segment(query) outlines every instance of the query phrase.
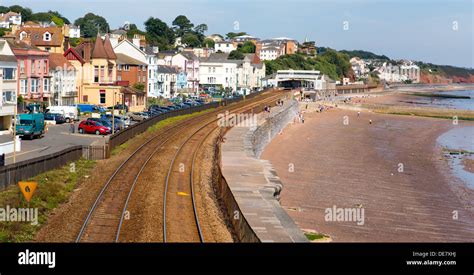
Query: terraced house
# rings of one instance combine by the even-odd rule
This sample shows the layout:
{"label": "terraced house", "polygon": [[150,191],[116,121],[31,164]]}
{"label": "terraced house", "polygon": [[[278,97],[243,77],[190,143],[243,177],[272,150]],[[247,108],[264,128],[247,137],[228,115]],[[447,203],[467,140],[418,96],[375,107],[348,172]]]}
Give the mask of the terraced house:
{"label": "terraced house", "polygon": [[10,47],[8,43],[5,39],[0,39],[0,91],[2,96],[0,98],[0,134],[9,134],[12,124],[12,117],[14,114],[14,109],[16,105],[17,83],[18,78],[17,69],[18,64],[14,54]]}
{"label": "terraced house", "polygon": [[49,71],[49,52],[40,49],[22,41],[14,41],[8,40],[9,45],[13,52],[18,62],[17,68],[19,79],[17,84],[19,96],[21,96],[27,101],[41,101],[50,103],[51,97],[51,87]]}
{"label": "terraced house", "polygon": [[67,59],[76,69],[77,73],[76,82],[78,89],[78,103],[88,103],[100,105],[105,107],[109,107],[122,102],[124,98],[121,92],[121,86],[117,85],[116,68],[117,57],[113,49],[108,36],[103,39],[98,35],[94,43],[90,40],[86,40],[74,48],[69,48],[64,54]]}
{"label": "terraced house", "polygon": [[24,42],[43,50],[53,53],[63,53],[69,46],[68,38],[66,37],[70,34],[64,34],[64,27],[50,26],[45,27],[40,25],[34,24],[24,26],[20,26],[16,31],[14,31],[16,39],[17,40]]}

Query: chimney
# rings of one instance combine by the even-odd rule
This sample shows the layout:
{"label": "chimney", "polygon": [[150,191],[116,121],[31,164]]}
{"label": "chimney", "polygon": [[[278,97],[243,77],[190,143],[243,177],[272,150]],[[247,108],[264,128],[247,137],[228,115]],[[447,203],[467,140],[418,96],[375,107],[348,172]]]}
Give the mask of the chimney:
{"label": "chimney", "polygon": [[135,36],[132,40],[133,44],[139,48],[140,48],[140,39],[136,37]]}
{"label": "chimney", "polygon": [[89,62],[91,58],[91,42],[92,41],[88,40],[84,42],[84,47],[83,49],[84,55],[83,57],[86,62]]}

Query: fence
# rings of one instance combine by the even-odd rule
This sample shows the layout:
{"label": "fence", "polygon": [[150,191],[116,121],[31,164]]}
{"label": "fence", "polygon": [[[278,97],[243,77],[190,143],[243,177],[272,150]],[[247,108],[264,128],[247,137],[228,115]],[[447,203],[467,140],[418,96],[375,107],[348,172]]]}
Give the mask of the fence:
{"label": "fence", "polygon": [[83,148],[80,146],[74,146],[55,153],[15,163],[0,167],[0,191],[12,184],[16,184],[22,180],[28,179],[44,172],[61,167],[69,162],[79,160],[82,155]]}
{"label": "fence", "polygon": [[[106,146],[108,151],[107,154],[107,158],[110,154],[111,150],[120,145],[139,134],[145,132],[148,128],[157,123],[168,118],[173,117],[189,114],[210,109],[240,101],[243,99],[243,95],[235,98],[230,99],[226,99],[220,102],[215,102],[203,105],[193,107],[185,109],[175,110],[155,116],[149,119],[142,121],[131,126],[110,136],[108,143]],[[246,99],[250,99],[263,92],[264,91],[250,94],[251,95],[246,96]]]}
{"label": "fence", "polygon": [[[59,168],[70,162],[78,160],[82,157],[91,160],[98,160],[107,158],[111,149],[123,143],[137,135],[147,130],[151,126],[167,118],[193,113],[233,103],[242,100],[243,97],[238,97],[229,100],[225,100],[204,105],[196,106],[191,108],[171,111],[154,117],[131,126],[130,127],[111,136],[108,142],[108,146],[97,146],[99,145],[83,146],[79,145],[70,147],[61,151],[32,159],[27,160],[0,167],[0,190],[4,190],[7,186],[18,183],[18,181],[25,180],[47,171]],[[254,98],[258,93],[253,93],[246,98]]]}

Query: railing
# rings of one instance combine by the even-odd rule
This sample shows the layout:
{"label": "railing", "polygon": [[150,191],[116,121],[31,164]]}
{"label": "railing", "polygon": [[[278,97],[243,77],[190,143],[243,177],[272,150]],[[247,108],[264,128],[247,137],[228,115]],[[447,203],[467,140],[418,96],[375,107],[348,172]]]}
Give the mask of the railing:
{"label": "railing", "polygon": [[8,185],[17,184],[19,181],[28,179],[44,172],[61,167],[69,162],[75,161],[81,158],[82,154],[82,146],[78,145],[79,146],[74,146],[55,153],[15,163],[0,167],[0,190],[5,189]]}

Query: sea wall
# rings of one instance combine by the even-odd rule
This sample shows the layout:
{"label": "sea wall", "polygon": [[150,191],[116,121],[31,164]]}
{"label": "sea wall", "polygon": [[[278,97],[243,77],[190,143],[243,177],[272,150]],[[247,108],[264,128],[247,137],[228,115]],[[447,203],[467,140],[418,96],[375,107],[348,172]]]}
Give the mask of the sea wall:
{"label": "sea wall", "polygon": [[[265,147],[298,113],[298,102],[288,100],[283,107],[273,107],[271,113],[260,113],[257,125],[247,126],[239,125],[228,131],[221,146],[221,175],[228,192],[225,197],[221,195],[227,207],[238,238],[242,241],[279,242],[307,242],[308,240],[282,207],[279,202],[279,197],[283,184],[277,175],[270,162],[258,158]],[[221,185],[221,192],[226,190]]]}

